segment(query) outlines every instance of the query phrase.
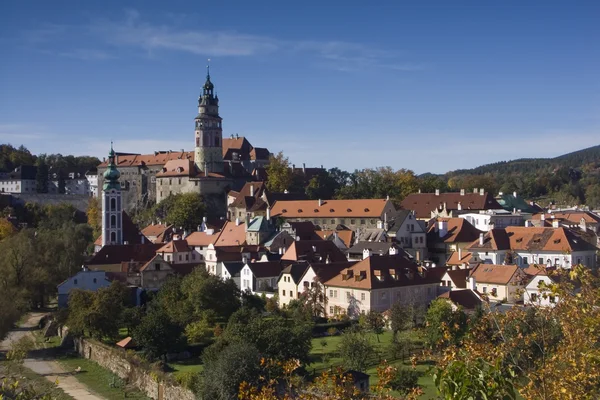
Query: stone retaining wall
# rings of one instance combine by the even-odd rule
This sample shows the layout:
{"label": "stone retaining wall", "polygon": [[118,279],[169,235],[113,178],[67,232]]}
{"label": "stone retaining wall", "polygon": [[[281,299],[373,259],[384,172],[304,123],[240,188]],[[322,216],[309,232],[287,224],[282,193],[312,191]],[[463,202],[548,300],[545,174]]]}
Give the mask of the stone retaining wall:
{"label": "stone retaining wall", "polygon": [[148,370],[141,366],[134,365],[128,359],[124,350],[110,347],[101,343],[88,339],[76,338],[74,340],[75,350],[83,357],[91,360],[114,373],[118,376],[137,388],[151,398],[157,400],[196,400],[195,394],[189,390],[179,386],[175,386],[161,380],[158,374]]}

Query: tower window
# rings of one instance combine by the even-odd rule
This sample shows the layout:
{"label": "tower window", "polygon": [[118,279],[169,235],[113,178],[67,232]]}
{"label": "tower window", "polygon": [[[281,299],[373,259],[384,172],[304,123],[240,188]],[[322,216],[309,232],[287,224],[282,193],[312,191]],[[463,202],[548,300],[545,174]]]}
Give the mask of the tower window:
{"label": "tower window", "polygon": [[219,138],[217,137],[215,137],[215,146],[219,146]]}
{"label": "tower window", "polygon": [[114,198],[113,197],[110,201],[110,207],[112,211],[115,211],[116,209],[116,199]]}
{"label": "tower window", "polygon": [[115,215],[111,215],[110,219],[111,223],[111,228],[114,228],[116,225],[116,217]]}
{"label": "tower window", "polygon": [[110,239],[111,243],[115,243],[116,241],[116,234],[115,232],[111,232],[110,237]]}

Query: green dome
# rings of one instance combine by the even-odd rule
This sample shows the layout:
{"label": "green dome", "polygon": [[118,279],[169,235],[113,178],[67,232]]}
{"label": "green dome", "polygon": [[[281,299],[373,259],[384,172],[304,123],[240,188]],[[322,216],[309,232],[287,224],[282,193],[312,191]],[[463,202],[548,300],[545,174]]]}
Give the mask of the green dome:
{"label": "green dome", "polygon": [[115,157],[115,153],[112,147],[112,142],[111,144],[111,149],[109,153],[109,159],[107,169],[103,174],[104,180],[103,190],[118,189],[120,189],[120,185],[118,181],[120,174],[114,163]]}

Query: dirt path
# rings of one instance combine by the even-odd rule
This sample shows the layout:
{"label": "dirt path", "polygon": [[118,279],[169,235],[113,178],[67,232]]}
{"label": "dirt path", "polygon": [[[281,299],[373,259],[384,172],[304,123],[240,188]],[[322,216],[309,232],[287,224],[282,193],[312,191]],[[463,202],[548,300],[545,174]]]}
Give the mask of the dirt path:
{"label": "dirt path", "polygon": [[[55,361],[51,359],[38,359],[26,358],[23,365],[52,382],[58,382],[58,387],[75,399],[90,400],[109,400],[91,392],[85,385],[81,383],[72,375],[70,371],[66,371]],[[5,340],[0,343],[0,352],[4,352],[10,349],[11,345],[27,335],[32,335],[31,331],[36,328],[44,313],[34,313],[28,313],[27,319],[17,328],[10,332]]]}

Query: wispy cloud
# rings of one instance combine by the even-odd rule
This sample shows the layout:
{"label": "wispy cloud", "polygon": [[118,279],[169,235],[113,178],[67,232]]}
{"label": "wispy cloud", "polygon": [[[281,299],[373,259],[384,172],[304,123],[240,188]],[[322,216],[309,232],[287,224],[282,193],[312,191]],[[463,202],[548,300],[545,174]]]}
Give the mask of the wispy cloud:
{"label": "wispy cloud", "polygon": [[146,55],[155,57],[165,52],[180,52],[209,57],[240,57],[282,54],[303,55],[305,59],[320,66],[341,71],[356,71],[375,68],[402,71],[414,71],[425,69],[424,65],[403,60],[401,54],[361,43],[355,43],[333,40],[316,41],[312,40],[284,40],[268,36],[230,31],[214,31],[181,27],[185,19],[172,17],[166,18],[163,24],[155,24],[143,19],[137,10],[127,10],[121,19],[96,19],[82,26],[45,25],[35,30],[26,32],[23,36],[30,45],[50,47],[50,43],[68,45],[69,40],[60,39],[84,37],[91,43],[96,43],[98,48],[93,48],[89,45],[54,51],[57,55],[85,60],[105,60],[115,56],[119,49],[140,50]]}

